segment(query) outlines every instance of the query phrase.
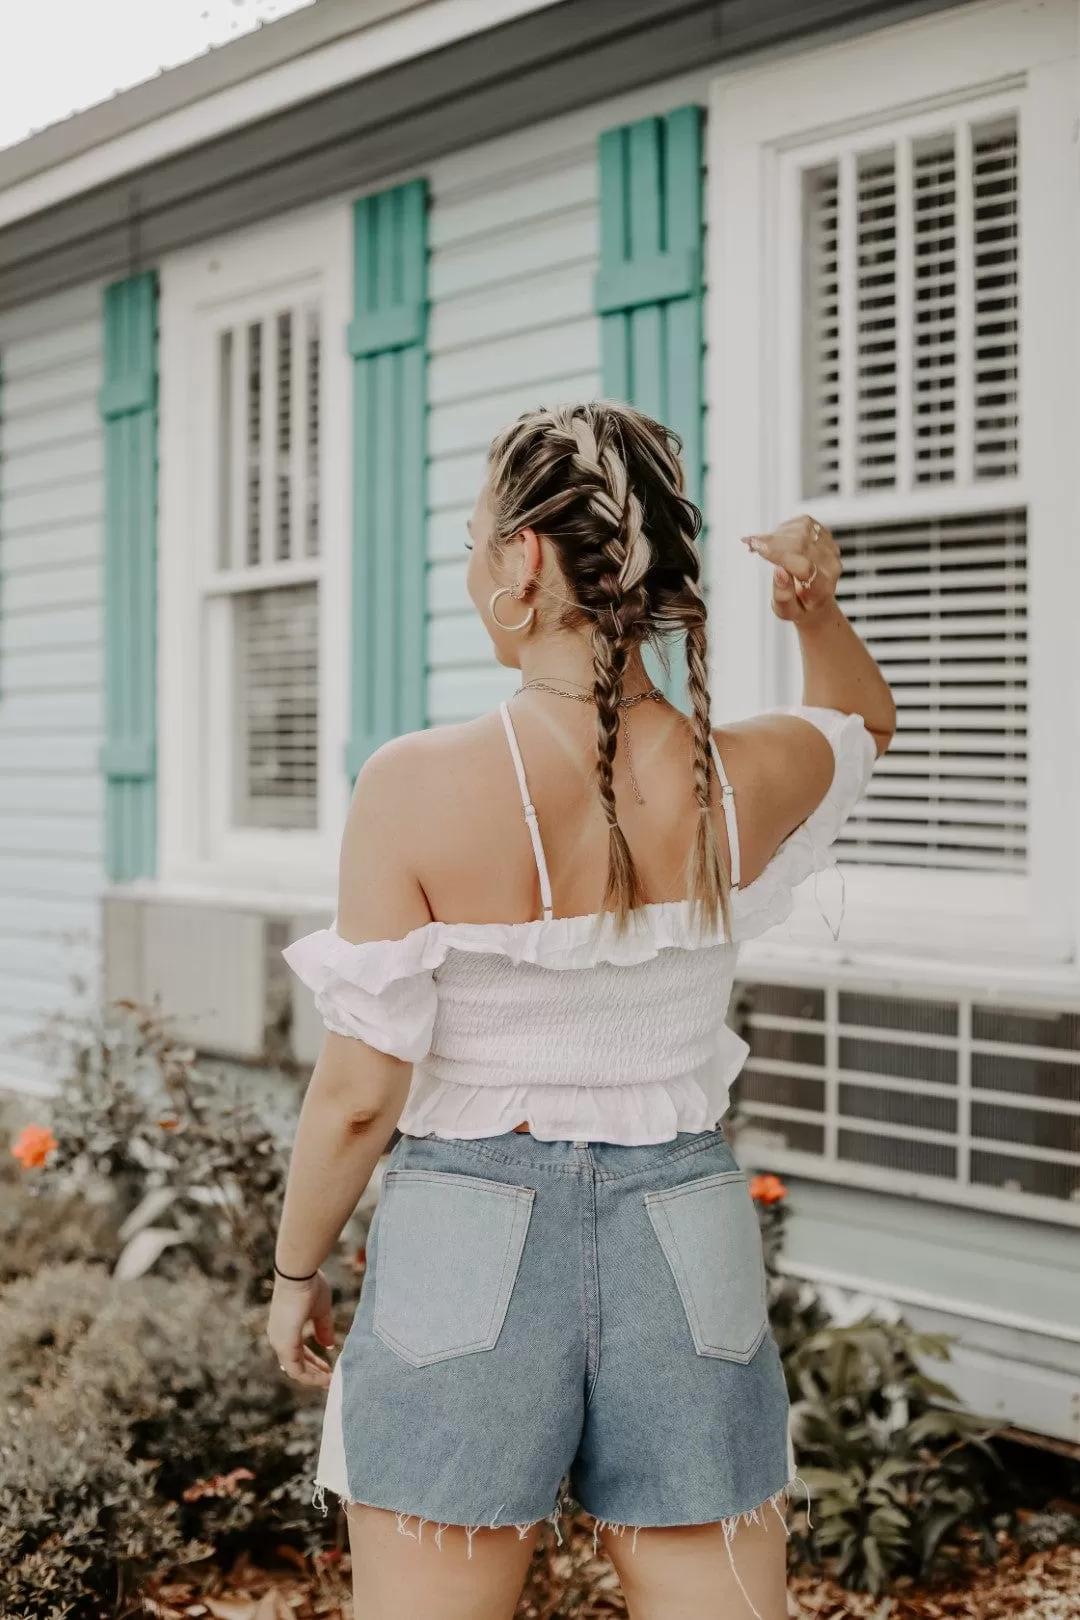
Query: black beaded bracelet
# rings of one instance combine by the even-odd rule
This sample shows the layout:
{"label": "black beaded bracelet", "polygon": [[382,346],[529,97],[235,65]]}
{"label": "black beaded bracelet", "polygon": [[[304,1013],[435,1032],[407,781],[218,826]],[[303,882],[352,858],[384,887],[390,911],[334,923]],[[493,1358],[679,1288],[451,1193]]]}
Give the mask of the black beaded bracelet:
{"label": "black beaded bracelet", "polygon": [[275,1274],[284,1280],[292,1282],[306,1282],[314,1279],[318,1274],[319,1268],[305,1276],[293,1276],[282,1271],[278,1266],[275,1259],[273,1267]]}

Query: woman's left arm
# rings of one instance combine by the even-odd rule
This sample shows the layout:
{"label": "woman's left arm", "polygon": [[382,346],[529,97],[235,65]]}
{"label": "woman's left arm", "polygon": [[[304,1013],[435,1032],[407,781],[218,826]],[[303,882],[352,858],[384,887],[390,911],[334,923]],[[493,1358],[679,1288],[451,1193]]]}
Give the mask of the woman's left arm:
{"label": "woman's left arm", "polygon": [[275,1255],[277,1267],[299,1282],[276,1276],[266,1332],[284,1371],[299,1382],[327,1386],[331,1368],[303,1342],[309,1321],[319,1344],[329,1348],[334,1342],[329,1284],[319,1269],[334,1248],[398,1122],[408,1090],[413,1066],[370,1047],[360,1041],[328,1032],[303,1101],[292,1152]]}
{"label": "woman's left arm", "polygon": [[[303,1100],[291,1157],[275,1256],[277,1267],[297,1282],[276,1276],[266,1332],[284,1371],[298,1382],[326,1387],[331,1373],[328,1363],[304,1343],[309,1323],[318,1343],[328,1348],[334,1344],[330,1288],[320,1268],[338,1240],[394,1130],[406,1101],[413,1065],[358,1039],[328,1032]],[[430,920],[430,912],[410,856],[410,805],[415,805],[420,776],[414,737],[406,737],[384,747],[365,765],[356,787],[341,852],[337,929],[342,938],[353,943],[399,938]]]}

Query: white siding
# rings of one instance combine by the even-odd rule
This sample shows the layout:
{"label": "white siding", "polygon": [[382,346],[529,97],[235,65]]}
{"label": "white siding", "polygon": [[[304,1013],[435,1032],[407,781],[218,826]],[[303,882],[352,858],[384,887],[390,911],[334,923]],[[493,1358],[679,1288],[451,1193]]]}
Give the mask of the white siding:
{"label": "white siding", "polygon": [[100,289],[89,286],[0,317],[0,1084],[36,1089],[48,1081],[46,1069],[32,1042],[51,1014],[74,1005],[76,978],[96,991],[102,858],[102,790],[97,759],[102,727],[101,662],[102,443],[97,408],[101,363]]}
{"label": "white siding", "polygon": [[497,666],[486,634],[466,595],[465,525],[483,478],[486,449],[495,432],[523,410],[599,394],[599,323],[592,304],[599,249],[597,137],[605,129],[706,98],[707,82],[694,79],[659,86],[446,158],[428,172],[432,191],[430,284],[432,311],[429,335],[428,720],[435,724],[467,719],[493,706],[517,684],[516,673]]}

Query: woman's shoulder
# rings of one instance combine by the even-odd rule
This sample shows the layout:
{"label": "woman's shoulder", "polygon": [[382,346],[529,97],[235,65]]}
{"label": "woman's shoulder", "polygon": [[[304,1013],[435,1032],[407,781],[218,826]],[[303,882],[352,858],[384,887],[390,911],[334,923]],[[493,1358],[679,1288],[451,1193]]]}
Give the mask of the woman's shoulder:
{"label": "woman's shoulder", "polygon": [[365,799],[411,795],[419,788],[430,789],[435,778],[442,774],[468,777],[479,758],[492,753],[492,742],[502,725],[497,710],[473,719],[456,723],[445,723],[398,735],[385,742],[368,757],[357,778],[356,793]]}
{"label": "woman's shoulder", "polygon": [[822,799],[830,787],[835,767],[835,752],[827,732],[806,718],[804,713],[773,711],[715,729],[716,747],[738,797],[766,799],[775,803],[778,797],[809,805],[806,814]]}
{"label": "woman's shoulder", "polygon": [[814,827],[836,824],[835,833],[864,791],[875,756],[874,744],[860,717],[806,705],[770,712],[721,728],[714,735],[734,790],[744,869],[751,879],[763,872],[787,837],[815,817]]}

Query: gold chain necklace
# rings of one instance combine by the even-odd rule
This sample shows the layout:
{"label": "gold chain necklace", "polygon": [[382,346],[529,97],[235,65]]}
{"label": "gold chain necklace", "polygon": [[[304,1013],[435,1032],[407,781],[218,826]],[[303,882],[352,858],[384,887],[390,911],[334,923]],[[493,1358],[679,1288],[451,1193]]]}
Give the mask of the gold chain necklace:
{"label": "gold chain necklace", "polygon": [[[546,678],[537,678],[523,683],[517,691],[542,690],[554,695],[585,703],[595,703],[595,695],[587,689],[577,692],[564,691]],[[635,799],[638,804],[645,804],[634,772],[629,720],[627,717],[622,726],[624,736],[629,778]],[[640,693],[619,700],[617,707],[623,710],[628,710],[647,700],[662,701],[664,695],[660,689],[654,686]],[[581,685],[564,679],[563,685]]]}

